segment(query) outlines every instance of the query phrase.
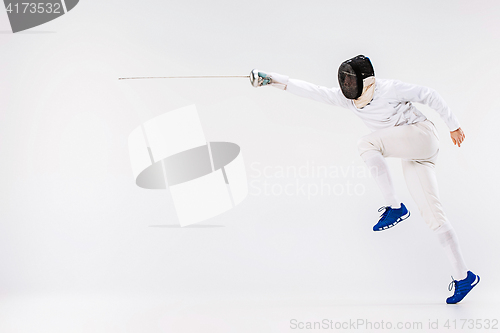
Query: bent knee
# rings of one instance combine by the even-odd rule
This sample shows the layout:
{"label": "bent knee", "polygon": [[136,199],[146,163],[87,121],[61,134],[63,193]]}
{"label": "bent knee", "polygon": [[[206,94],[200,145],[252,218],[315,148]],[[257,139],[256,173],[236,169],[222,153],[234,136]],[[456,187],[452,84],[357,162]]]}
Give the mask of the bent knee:
{"label": "bent knee", "polygon": [[380,153],[380,148],[377,147],[371,137],[367,135],[360,138],[357,143],[358,151],[360,155],[361,156],[362,156],[366,153],[371,151],[375,153]]}

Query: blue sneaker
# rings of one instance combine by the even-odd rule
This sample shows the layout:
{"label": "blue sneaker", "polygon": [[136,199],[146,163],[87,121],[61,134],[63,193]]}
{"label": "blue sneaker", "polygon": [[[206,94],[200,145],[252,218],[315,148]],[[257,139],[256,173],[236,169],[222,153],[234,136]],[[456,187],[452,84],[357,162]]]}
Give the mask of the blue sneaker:
{"label": "blue sneaker", "polygon": [[384,210],[377,224],[373,227],[373,231],[381,231],[390,228],[394,226],[400,222],[406,219],[410,216],[410,212],[407,209],[403,203],[401,203],[401,207],[397,209],[394,209],[388,206],[381,207],[378,211]]}
{"label": "blue sneaker", "polygon": [[480,276],[476,275],[469,270],[465,279],[457,281],[453,279],[448,288],[450,292],[454,286],[454,295],[446,299],[446,304],[455,304],[461,301],[472,289],[474,287],[480,282]]}

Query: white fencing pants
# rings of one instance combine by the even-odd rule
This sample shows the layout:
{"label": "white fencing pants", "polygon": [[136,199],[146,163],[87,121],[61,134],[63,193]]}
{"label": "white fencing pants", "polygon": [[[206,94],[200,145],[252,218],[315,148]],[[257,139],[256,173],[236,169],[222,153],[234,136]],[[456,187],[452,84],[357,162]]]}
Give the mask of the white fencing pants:
{"label": "white fencing pants", "polygon": [[[359,154],[366,161],[372,159],[377,156],[401,158],[404,174],[408,189],[417,205],[422,216],[427,224],[432,230],[436,230],[448,221],[440,203],[435,170],[435,164],[439,151],[439,139],[433,123],[428,120],[421,122],[410,125],[398,126],[376,131],[361,138],[358,143]],[[382,174],[390,171],[387,170],[377,170]]]}
{"label": "white fencing pants", "polygon": [[467,269],[461,253],[457,237],[444,212],[440,202],[435,171],[435,164],[439,151],[439,140],[436,128],[430,119],[410,125],[398,126],[376,131],[361,138],[358,143],[359,154],[369,166],[375,165],[378,169],[376,178],[385,198],[395,198],[394,190],[387,165],[382,159],[386,157],[394,157],[402,159],[403,170],[408,189],[417,205],[422,216],[431,230],[435,231],[442,246],[452,265],[454,277],[459,280],[464,278],[467,274]]}

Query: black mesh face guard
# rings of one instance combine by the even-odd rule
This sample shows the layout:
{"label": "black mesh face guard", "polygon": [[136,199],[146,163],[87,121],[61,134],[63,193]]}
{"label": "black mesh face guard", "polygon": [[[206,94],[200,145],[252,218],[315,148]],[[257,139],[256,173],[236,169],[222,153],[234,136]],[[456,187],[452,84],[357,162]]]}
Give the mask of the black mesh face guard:
{"label": "black mesh face guard", "polygon": [[361,96],[362,88],[362,80],[358,83],[359,79],[351,65],[347,64],[344,61],[339,68],[338,76],[339,84],[341,88],[342,92],[346,98],[351,99],[355,99]]}
{"label": "black mesh face guard", "polygon": [[363,81],[366,77],[374,76],[374,72],[370,59],[362,55],[359,55],[344,62],[339,66],[338,77],[340,87],[345,97],[349,99],[356,99],[361,96],[363,89]]}

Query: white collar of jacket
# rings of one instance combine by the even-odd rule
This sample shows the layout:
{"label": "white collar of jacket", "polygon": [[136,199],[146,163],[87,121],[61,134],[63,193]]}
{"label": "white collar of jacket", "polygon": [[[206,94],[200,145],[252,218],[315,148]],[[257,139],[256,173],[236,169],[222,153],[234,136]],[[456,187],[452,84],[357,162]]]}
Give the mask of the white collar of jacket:
{"label": "white collar of jacket", "polygon": [[354,100],[354,103],[356,107],[360,109],[361,108],[365,107],[368,103],[370,103],[373,98],[375,87],[375,79],[374,75],[364,79],[363,82],[363,89],[362,93],[360,97]]}

